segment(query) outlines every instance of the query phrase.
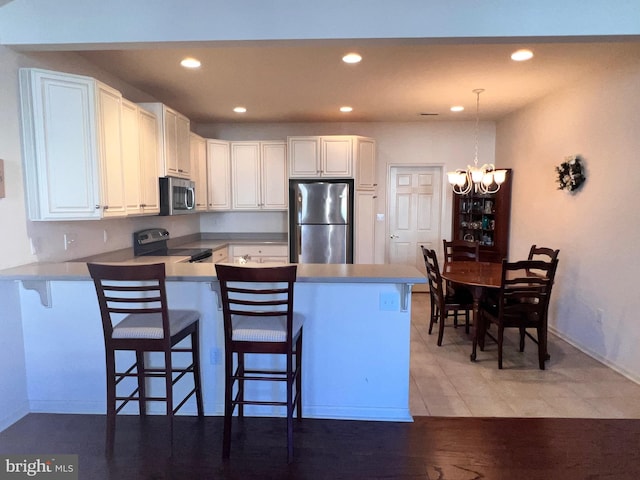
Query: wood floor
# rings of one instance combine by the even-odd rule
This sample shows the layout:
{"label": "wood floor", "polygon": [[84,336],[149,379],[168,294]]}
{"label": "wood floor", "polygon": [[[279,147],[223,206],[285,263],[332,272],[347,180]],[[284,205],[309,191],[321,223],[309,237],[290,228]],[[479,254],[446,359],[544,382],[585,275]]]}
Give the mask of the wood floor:
{"label": "wood floor", "polygon": [[79,454],[79,479],[190,479],[461,479],[640,479],[640,420],[603,419],[495,418],[462,418],[416,417],[414,423],[370,422],[304,419],[295,425],[295,460],[289,466],[286,461],[285,419],[248,418],[234,425],[231,458],[224,463],[221,458],[222,419],[218,417],[178,417],[175,422],[173,448],[171,452],[166,420],[160,416],[149,417],[145,420],[135,416],[118,417],[114,458],[109,461],[104,454],[104,415],[83,415],[30,414],[0,434],[0,454]]}

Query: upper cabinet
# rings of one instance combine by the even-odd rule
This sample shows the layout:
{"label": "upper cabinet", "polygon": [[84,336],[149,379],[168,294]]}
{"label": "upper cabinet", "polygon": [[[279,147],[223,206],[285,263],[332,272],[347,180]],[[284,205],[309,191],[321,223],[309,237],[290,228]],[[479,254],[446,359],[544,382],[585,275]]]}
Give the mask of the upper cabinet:
{"label": "upper cabinet", "polygon": [[123,98],[118,91],[89,77],[37,69],[20,69],[20,78],[25,174],[30,220],[84,220],[144,214],[157,214],[159,210],[158,187],[156,117]]}
{"label": "upper cabinet", "polygon": [[340,135],[324,136],[288,137],[288,147],[289,177],[294,178],[316,178],[320,177],[333,178],[355,178],[356,189],[375,189],[376,185],[375,148],[375,140],[365,137]]}
{"label": "upper cabinet", "polygon": [[157,169],[158,147],[155,115],[139,107],[133,102],[123,99],[122,104],[122,149],[124,173],[126,215],[151,215],[159,213],[159,196],[158,173]]}
{"label": "upper cabinet", "polygon": [[265,142],[252,142],[231,142],[232,209],[236,210],[287,210],[286,143],[277,141]]}
{"label": "upper cabinet", "polygon": [[312,136],[310,137],[288,137],[289,167],[289,177],[294,178],[312,178],[319,177],[348,178],[352,176],[353,147],[353,136],[326,136],[320,137]]}
{"label": "upper cabinet", "polygon": [[354,147],[355,155],[354,159],[355,167],[355,177],[356,189],[361,190],[374,190],[377,188],[376,165],[376,149],[375,140],[363,137],[356,137],[354,140],[355,144]]}
{"label": "upper cabinet", "polygon": [[191,165],[192,177],[195,183],[196,199],[195,211],[206,211],[208,207],[207,194],[207,149],[206,140],[194,133],[190,133],[190,145]]}
{"label": "upper cabinet", "polygon": [[206,139],[207,155],[206,154],[207,169],[207,188],[208,210],[213,211],[231,209],[231,184],[230,161],[230,145],[228,141],[212,139]]}
{"label": "upper cabinet", "polygon": [[98,219],[105,216],[125,216],[124,176],[121,147],[121,97],[118,92],[88,77],[36,69],[20,69],[24,161],[29,213],[30,220],[61,220]]}
{"label": "upper cabinet", "polygon": [[183,178],[190,178],[191,172],[190,143],[190,122],[187,117],[161,103],[140,103],[139,105],[155,114],[157,119],[157,127],[159,146],[159,173],[163,176],[171,176]]}

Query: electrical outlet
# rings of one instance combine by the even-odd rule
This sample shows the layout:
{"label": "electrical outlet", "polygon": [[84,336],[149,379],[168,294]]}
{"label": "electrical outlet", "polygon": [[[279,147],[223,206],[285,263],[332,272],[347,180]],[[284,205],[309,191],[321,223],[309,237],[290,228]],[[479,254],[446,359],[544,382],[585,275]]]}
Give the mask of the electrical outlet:
{"label": "electrical outlet", "polygon": [[108,233],[106,229],[104,230],[103,231],[103,242],[106,243],[108,242]]}
{"label": "electrical outlet", "polygon": [[65,250],[69,250],[74,245],[77,240],[77,234],[73,233],[67,233],[69,234],[64,234],[64,248]]}
{"label": "electrical outlet", "polygon": [[380,293],[379,298],[379,309],[382,311],[399,311],[399,294],[391,292],[392,293]]}

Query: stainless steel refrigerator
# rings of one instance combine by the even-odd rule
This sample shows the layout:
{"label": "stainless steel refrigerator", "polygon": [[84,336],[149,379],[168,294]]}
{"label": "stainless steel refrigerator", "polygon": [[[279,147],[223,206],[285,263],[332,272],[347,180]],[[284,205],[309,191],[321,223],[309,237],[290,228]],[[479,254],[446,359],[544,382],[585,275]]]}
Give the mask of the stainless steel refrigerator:
{"label": "stainless steel refrigerator", "polygon": [[290,223],[289,227],[290,261],[294,263],[313,263],[336,264],[353,263],[353,180],[328,180],[291,180],[289,191],[289,211]]}

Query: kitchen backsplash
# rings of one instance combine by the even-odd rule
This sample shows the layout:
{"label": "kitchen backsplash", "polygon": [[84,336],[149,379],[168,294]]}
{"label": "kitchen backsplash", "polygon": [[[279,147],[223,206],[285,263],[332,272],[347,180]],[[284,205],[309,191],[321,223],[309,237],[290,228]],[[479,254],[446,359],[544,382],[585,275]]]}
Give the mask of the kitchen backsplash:
{"label": "kitchen backsplash", "polygon": [[166,228],[173,238],[204,232],[219,233],[235,232],[264,233],[287,233],[287,212],[214,212],[209,213],[175,216],[158,216],[88,221],[60,222],[28,222],[28,232],[31,244],[32,262],[53,262],[66,261],[132,247],[132,232],[146,228],[159,227]]}

